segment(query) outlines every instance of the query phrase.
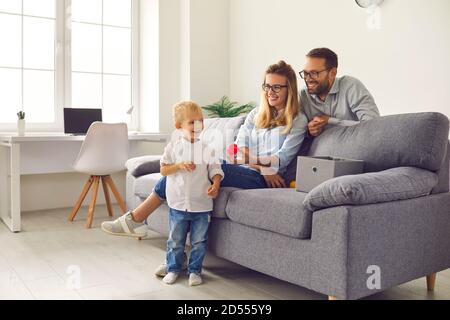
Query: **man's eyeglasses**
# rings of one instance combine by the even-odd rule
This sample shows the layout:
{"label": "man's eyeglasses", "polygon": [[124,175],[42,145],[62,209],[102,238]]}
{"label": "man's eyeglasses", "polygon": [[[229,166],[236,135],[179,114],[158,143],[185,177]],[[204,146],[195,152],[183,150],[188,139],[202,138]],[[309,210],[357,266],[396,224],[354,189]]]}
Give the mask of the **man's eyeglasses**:
{"label": "man's eyeglasses", "polygon": [[265,92],[269,92],[271,90],[276,93],[280,92],[281,89],[285,87],[287,87],[287,85],[272,85],[264,84],[263,83],[262,88]]}
{"label": "man's eyeglasses", "polygon": [[321,72],[327,71],[330,69],[329,68],[319,71],[315,71],[307,72],[303,70],[299,72],[299,74],[302,79],[306,79],[308,76],[312,79],[317,79],[319,76]]}

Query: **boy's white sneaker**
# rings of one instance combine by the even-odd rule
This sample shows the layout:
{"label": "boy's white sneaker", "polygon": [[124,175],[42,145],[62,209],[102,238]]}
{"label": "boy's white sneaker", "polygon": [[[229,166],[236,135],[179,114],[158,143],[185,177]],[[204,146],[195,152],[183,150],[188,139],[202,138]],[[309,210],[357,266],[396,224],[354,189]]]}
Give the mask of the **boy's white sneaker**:
{"label": "boy's white sneaker", "polygon": [[[154,274],[159,277],[163,277],[167,275],[167,264],[165,263],[163,263],[156,268]],[[188,260],[186,252],[184,252],[183,263],[182,270],[187,270],[187,264]]]}
{"label": "boy's white sneaker", "polygon": [[156,269],[154,273],[155,275],[159,277],[163,277],[167,275],[167,265],[168,264],[164,263],[160,265],[159,265]]}
{"label": "boy's white sneaker", "polygon": [[178,273],[173,272],[169,272],[162,280],[164,283],[169,284],[173,284],[176,280],[178,276]]}
{"label": "boy's white sneaker", "polygon": [[202,283],[202,279],[201,276],[195,273],[190,273],[189,276],[189,286],[196,286],[201,284]]}

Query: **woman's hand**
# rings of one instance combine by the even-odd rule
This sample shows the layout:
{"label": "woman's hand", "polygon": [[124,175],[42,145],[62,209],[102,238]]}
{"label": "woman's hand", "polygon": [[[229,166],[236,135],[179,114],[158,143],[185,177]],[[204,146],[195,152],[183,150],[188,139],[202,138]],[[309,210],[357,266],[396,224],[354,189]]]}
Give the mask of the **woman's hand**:
{"label": "woman's hand", "polygon": [[279,175],[277,174],[273,174],[275,175],[263,175],[268,187],[271,188],[285,188],[287,187],[285,182],[283,178]]}
{"label": "woman's hand", "polygon": [[244,164],[248,164],[251,156],[248,148],[244,147],[245,148],[240,148],[238,149],[236,154],[235,157],[231,155],[227,152],[227,162],[233,164],[237,165]]}

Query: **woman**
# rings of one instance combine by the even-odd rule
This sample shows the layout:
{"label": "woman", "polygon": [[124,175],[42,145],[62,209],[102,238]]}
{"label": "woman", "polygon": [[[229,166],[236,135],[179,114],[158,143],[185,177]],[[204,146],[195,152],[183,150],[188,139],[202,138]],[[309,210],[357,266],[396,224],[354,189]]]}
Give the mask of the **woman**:
{"label": "woman", "polygon": [[[244,123],[239,130],[236,142],[239,148],[238,159],[231,159],[229,163],[222,164],[224,178],[221,183],[221,187],[233,187],[245,189],[266,188],[279,188],[286,187],[286,183],[281,176],[290,162],[296,155],[303,141],[308,122],[304,114],[300,112],[298,97],[296,74],[292,67],[283,61],[280,61],[276,64],[269,66],[265,73],[261,91],[261,101],[260,106],[249,113]],[[144,237],[147,232],[147,227],[143,222],[162,202],[166,198],[165,193],[166,178],[162,177],[148,198],[135,209],[126,213],[114,221],[102,222],[102,231],[116,235],[125,235],[135,237]]]}

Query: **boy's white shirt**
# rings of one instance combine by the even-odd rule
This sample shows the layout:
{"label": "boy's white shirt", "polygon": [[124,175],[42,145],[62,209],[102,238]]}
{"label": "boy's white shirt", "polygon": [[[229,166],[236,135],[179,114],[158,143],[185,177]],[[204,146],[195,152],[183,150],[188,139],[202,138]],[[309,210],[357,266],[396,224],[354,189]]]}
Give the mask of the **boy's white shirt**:
{"label": "boy's white shirt", "polygon": [[196,166],[195,170],[191,172],[180,170],[167,176],[166,189],[166,197],[169,207],[180,211],[199,212],[211,211],[213,208],[213,199],[207,196],[207,190],[212,184],[210,180],[216,175],[221,175],[223,180],[224,174],[221,168],[221,163],[214,150],[210,148],[199,139],[193,143],[184,138],[181,138],[174,141],[169,142],[165,149],[162,157],[159,163],[169,165],[189,161],[193,162]]}

